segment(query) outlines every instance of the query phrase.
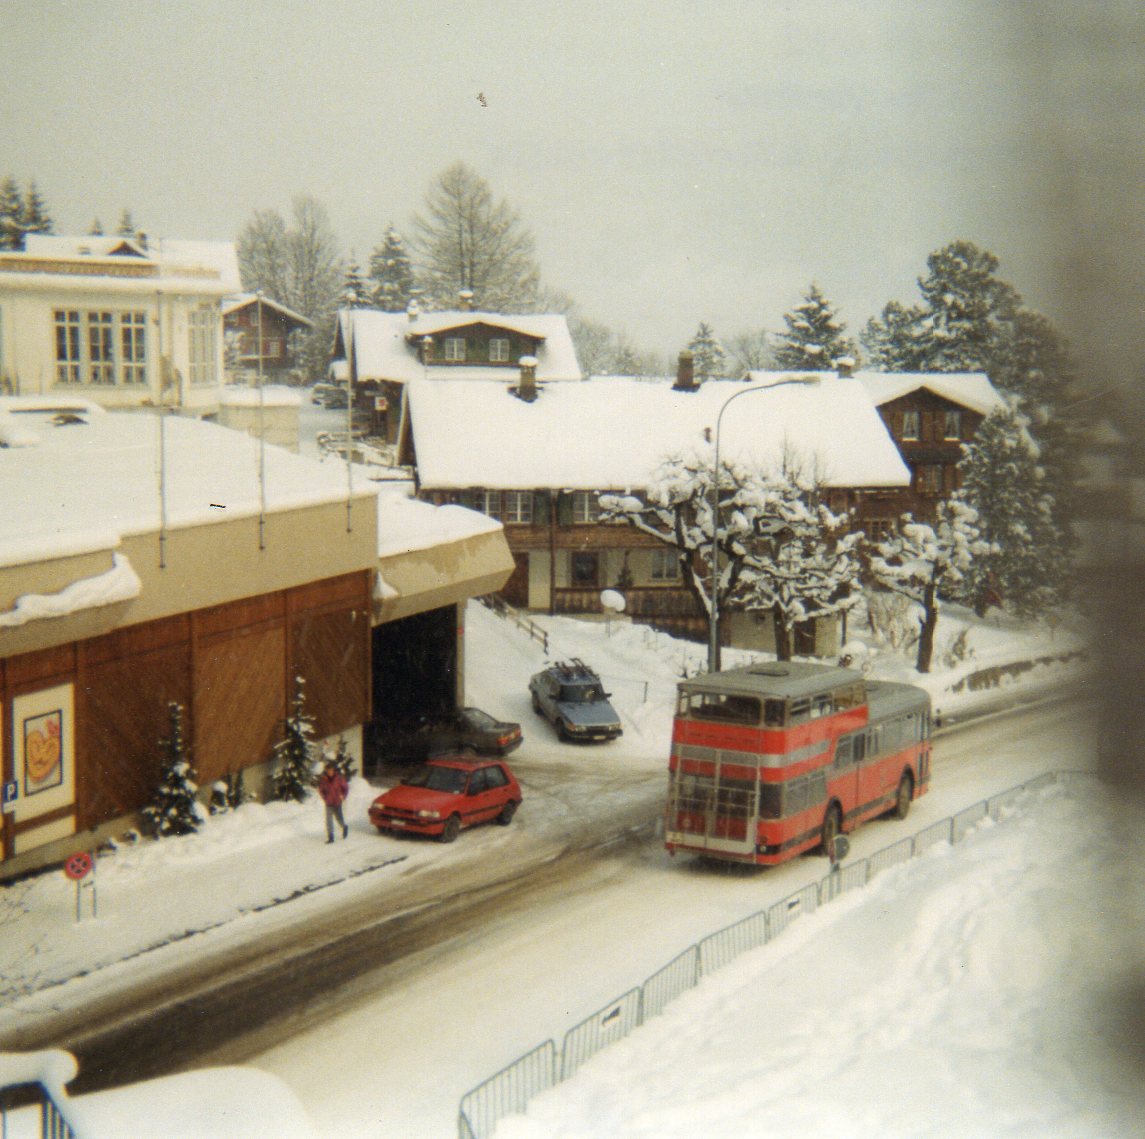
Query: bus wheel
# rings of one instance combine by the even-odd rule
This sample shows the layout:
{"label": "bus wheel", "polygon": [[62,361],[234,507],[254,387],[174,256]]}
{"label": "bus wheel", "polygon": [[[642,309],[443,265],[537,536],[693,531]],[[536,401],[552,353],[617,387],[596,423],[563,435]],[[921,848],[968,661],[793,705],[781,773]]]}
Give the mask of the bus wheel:
{"label": "bus wheel", "polygon": [[901,820],[906,818],[909,813],[913,795],[913,779],[909,773],[905,772],[899,782],[895,803],[891,813],[893,818]]}
{"label": "bus wheel", "polygon": [[820,851],[829,857],[835,840],[841,829],[841,812],[838,804],[832,804],[826,813],[822,827]]}

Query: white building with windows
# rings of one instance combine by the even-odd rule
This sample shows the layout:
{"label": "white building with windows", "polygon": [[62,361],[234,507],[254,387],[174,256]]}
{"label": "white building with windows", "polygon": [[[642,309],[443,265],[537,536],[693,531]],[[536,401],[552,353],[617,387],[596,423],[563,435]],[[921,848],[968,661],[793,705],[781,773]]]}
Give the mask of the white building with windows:
{"label": "white building with windows", "polygon": [[0,252],[0,394],[45,396],[74,395],[113,409],[164,405],[192,415],[212,414],[218,409],[223,382],[222,300],[241,286],[234,243],[147,239],[143,237],[29,235],[21,252]]}

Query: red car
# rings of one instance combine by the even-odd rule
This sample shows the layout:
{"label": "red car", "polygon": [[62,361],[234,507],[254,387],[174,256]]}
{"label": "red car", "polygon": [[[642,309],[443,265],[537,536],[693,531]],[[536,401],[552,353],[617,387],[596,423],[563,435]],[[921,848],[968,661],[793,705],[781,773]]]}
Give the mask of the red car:
{"label": "red car", "polygon": [[437,836],[442,842],[453,842],[463,827],[490,821],[503,825],[510,824],[522,797],[518,782],[506,764],[500,761],[462,756],[439,756],[431,760],[413,775],[377,798],[369,809],[369,821],[382,833],[411,833]]}

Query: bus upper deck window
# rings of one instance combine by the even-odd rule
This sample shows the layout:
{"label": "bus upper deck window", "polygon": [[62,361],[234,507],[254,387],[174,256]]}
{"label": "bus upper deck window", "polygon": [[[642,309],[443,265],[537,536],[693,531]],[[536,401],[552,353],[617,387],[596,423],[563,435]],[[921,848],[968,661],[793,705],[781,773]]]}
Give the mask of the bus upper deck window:
{"label": "bus upper deck window", "polygon": [[810,716],[810,710],[811,704],[809,698],[802,698],[791,701],[789,709],[789,718],[788,722],[793,724],[806,722]]}
{"label": "bus upper deck window", "polygon": [[758,698],[720,693],[705,693],[696,695],[693,699],[691,707],[692,714],[697,718],[738,724],[755,725],[759,723],[760,713],[760,704]]}
{"label": "bus upper deck window", "polygon": [[786,702],[781,699],[765,699],[764,704],[764,724],[768,727],[783,727],[786,721]]}
{"label": "bus upper deck window", "polygon": [[816,694],[812,699],[810,714],[812,718],[817,718],[832,713],[834,706],[832,693]]}

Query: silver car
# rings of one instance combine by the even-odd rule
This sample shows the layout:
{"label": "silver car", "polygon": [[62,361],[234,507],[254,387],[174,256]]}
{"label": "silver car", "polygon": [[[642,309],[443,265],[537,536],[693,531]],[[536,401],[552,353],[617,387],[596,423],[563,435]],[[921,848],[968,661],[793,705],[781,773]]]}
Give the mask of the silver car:
{"label": "silver car", "polygon": [[569,661],[557,663],[536,674],[530,679],[529,686],[533,710],[553,723],[561,739],[568,741],[600,742],[614,739],[622,734],[622,726],[598,675],[585,663],[575,658]]}

